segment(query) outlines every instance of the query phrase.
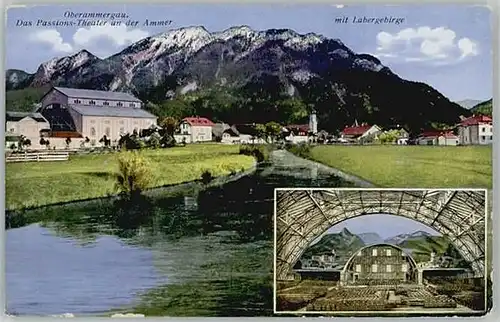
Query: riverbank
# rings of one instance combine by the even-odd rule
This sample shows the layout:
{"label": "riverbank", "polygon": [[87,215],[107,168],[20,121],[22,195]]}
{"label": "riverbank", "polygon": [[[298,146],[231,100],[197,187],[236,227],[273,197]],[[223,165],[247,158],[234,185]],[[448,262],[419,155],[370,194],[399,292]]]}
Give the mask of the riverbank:
{"label": "riverbank", "polygon": [[[74,155],[67,162],[13,163],[6,165],[6,209],[11,210],[38,207],[53,204],[111,196],[118,192],[115,188],[118,165],[116,153],[92,155]],[[239,154],[239,146],[235,145],[205,144],[194,144],[176,148],[152,150],[144,150],[140,152],[147,158],[151,165],[154,178],[150,185],[150,188],[172,185],[199,180],[204,172],[208,172],[214,177],[232,174],[245,171],[255,166],[255,157]]]}
{"label": "riverbank", "polygon": [[293,148],[289,151],[295,154],[326,165],[355,176],[381,187],[403,188],[492,188],[492,146],[484,146],[450,147],[428,146],[397,146],[385,145],[363,146],[342,146],[320,145],[309,148]]}

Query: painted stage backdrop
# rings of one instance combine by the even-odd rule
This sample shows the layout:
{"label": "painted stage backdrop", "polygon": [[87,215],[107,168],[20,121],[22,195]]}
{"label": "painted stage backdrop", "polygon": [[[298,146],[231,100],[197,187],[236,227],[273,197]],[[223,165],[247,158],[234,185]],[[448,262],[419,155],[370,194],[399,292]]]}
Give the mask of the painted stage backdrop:
{"label": "painted stage backdrop", "polygon": [[[18,316],[262,316],[315,314],[332,315],[348,310],[347,315],[484,314],[491,306],[491,256],[491,208],[493,127],[492,118],[492,71],[490,13],[487,7],[459,5],[386,6],[378,5],[179,4],[165,5],[128,4],[122,5],[16,6],[7,10],[5,128],[6,304],[7,314]],[[366,216],[333,223],[286,255],[281,277],[276,281],[274,188],[388,188],[451,189],[451,194],[427,196],[435,219],[398,218],[400,211],[354,214]],[[364,288],[366,268],[396,274],[377,287]],[[488,189],[484,201],[488,217],[479,217],[480,197],[456,192],[459,188]],[[335,300],[358,297],[372,303],[370,312]],[[475,211],[465,214],[447,204],[457,196]],[[392,264],[374,262],[373,253],[399,254]],[[285,214],[281,222],[296,239],[302,232]],[[311,194],[306,212],[326,208]],[[450,222],[468,223],[463,227],[438,226],[445,213]],[[482,232],[479,226],[487,229],[482,245],[472,244]],[[432,276],[418,264],[443,269]],[[423,211],[418,200],[411,200],[417,216]],[[371,256],[353,257],[357,251],[370,252]],[[392,285],[401,278],[409,287]],[[282,243],[295,247],[299,239]]]}

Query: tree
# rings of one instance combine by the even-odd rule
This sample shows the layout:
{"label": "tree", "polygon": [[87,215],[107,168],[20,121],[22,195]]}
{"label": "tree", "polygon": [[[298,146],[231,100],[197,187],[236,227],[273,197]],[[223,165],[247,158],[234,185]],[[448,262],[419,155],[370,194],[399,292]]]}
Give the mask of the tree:
{"label": "tree", "polygon": [[282,132],[282,126],[276,122],[272,121],[267,123],[266,122],[265,129],[266,135],[272,139],[273,144],[276,139]]}
{"label": "tree", "polygon": [[124,194],[131,198],[140,194],[145,189],[146,189],[153,180],[153,174],[149,162],[141,155],[135,151],[129,151],[125,152],[120,152],[118,159],[118,172],[116,188],[123,194]]}
{"label": "tree", "polygon": [[382,144],[391,144],[396,142],[400,135],[400,131],[398,130],[391,130],[380,134],[378,137],[379,142]]}
{"label": "tree", "polygon": [[256,124],[255,126],[256,136],[260,139],[264,139],[267,143],[268,138],[267,137],[267,130],[265,125],[261,124]]}
{"label": "tree", "polygon": [[302,122],[306,120],[309,114],[308,108],[305,103],[301,100],[296,98],[286,98],[288,99],[281,100],[276,103],[279,115],[279,120],[285,123],[285,124],[296,123]]}
{"label": "tree", "polygon": [[18,142],[17,147],[19,151],[23,151],[25,147],[31,146],[31,140],[26,138],[24,135],[22,135],[18,138]]}
{"label": "tree", "polygon": [[25,139],[23,142],[23,146],[26,147],[32,146],[31,145],[31,140],[29,139]]}
{"label": "tree", "polygon": [[111,140],[106,137],[108,136],[104,135],[99,141],[99,143],[105,144],[104,145],[105,147],[109,147],[111,143]]}
{"label": "tree", "polygon": [[171,116],[167,116],[167,117],[162,118],[159,123],[160,127],[162,127],[167,133],[168,134],[173,136],[178,125],[178,123],[177,119]]}

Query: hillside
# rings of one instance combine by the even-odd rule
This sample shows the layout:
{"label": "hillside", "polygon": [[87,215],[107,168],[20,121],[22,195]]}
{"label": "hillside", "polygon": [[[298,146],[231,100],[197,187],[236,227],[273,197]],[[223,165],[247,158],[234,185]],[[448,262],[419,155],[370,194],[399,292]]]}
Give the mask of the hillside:
{"label": "hillside", "polygon": [[307,249],[302,256],[307,258],[313,255],[328,255],[332,254],[332,249],[334,249],[337,257],[344,258],[346,259],[350,256],[357,250],[365,245],[361,239],[357,235],[353,234],[345,227],[341,232],[337,233],[333,233],[324,235],[318,242]]}
{"label": "hillside", "polygon": [[474,106],[471,110],[474,114],[480,114],[485,115],[492,116],[492,99],[485,101]]}
{"label": "hillside", "polygon": [[[233,27],[223,31],[210,33],[205,28],[198,26],[171,30],[141,40],[103,60],[85,50],[66,57],[43,62],[34,74],[11,70],[7,71],[7,90],[54,85],[92,89],[128,91],[149,102],[148,109],[160,116],[172,115],[180,117],[192,114],[202,115],[232,123],[277,121],[283,123],[305,122],[311,107],[316,109],[320,127],[332,131],[340,129],[356,120],[389,127],[398,124],[416,132],[433,124],[456,124],[460,115],[469,116],[469,112],[451,101],[429,85],[402,79],[375,57],[354,52],[338,39],[331,39],[312,33],[300,34],[288,29],[253,30],[246,26]],[[25,105],[12,103],[13,109]]]}
{"label": "hillside", "polygon": [[382,240],[378,234],[374,233],[364,233],[357,235],[352,233],[345,227],[340,233],[331,233],[323,235],[318,242],[306,249],[301,258],[309,258],[314,255],[331,255],[334,249],[337,257],[337,263],[343,265],[347,261],[349,257],[359,249],[370,244],[383,243],[392,244],[401,248],[410,253],[417,262],[425,262],[429,261],[431,252],[435,252],[439,256],[443,255],[451,257],[455,259],[455,265],[458,267],[467,267],[467,263],[463,261],[463,259],[456,249],[445,236],[435,236],[423,231],[417,231],[405,234],[401,234]]}
{"label": "hillside", "polygon": [[35,110],[34,105],[38,103],[44,94],[48,91],[49,87],[45,86],[41,87],[28,87],[23,89],[11,90],[6,92],[6,111],[14,111],[31,112]]}

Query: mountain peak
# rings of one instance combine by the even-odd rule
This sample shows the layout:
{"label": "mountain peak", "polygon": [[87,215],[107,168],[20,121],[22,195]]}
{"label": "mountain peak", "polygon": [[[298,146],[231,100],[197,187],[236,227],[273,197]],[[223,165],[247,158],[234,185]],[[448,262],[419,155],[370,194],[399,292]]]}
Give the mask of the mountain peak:
{"label": "mountain peak", "polygon": [[237,37],[249,38],[251,39],[255,38],[259,36],[259,33],[254,30],[247,25],[243,25],[239,26],[234,26],[220,32],[214,34],[215,38],[226,40]]}
{"label": "mountain peak", "polygon": [[92,57],[96,57],[96,56],[92,54],[92,53],[85,49],[83,49],[79,51],[73,55],[71,56],[74,57],[83,56]]}

